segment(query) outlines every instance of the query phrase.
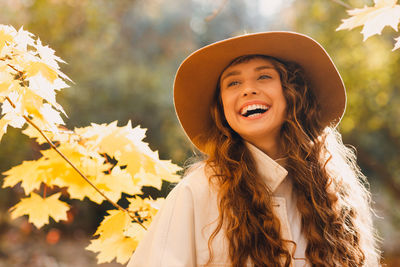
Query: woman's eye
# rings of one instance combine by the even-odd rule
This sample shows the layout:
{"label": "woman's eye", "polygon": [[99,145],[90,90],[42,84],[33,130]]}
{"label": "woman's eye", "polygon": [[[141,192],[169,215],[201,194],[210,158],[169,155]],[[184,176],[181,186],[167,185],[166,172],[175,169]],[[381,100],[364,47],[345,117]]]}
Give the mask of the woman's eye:
{"label": "woman's eye", "polygon": [[229,82],[227,86],[228,87],[237,85],[240,83],[237,81],[231,81],[233,82]]}
{"label": "woman's eye", "polygon": [[271,77],[272,76],[266,75],[260,75],[258,79],[270,79]]}

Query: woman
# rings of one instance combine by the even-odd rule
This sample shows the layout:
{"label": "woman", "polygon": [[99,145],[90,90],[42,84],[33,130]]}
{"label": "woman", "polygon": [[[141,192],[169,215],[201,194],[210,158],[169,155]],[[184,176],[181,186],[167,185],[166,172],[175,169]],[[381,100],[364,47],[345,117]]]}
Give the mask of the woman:
{"label": "woman", "polygon": [[353,152],[342,144],[340,136],[335,128],[343,115],[346,101],[345,89],[340,76],[329,56],[317,42],[301,34],[290,32],[267,32],[236,37],[212,44],[196,51],[182,63],[175,78],[174,97],[177,115],[186,134],[196,147],[205,154],[205,159],[191,168],[182,180],[171,192],[133,256],[128,266],[148,267],[157,266],[258,266],[379,266],[379,255],[376,249],[371,220],[369,193],[365,187],[366,181],[356,165]]}

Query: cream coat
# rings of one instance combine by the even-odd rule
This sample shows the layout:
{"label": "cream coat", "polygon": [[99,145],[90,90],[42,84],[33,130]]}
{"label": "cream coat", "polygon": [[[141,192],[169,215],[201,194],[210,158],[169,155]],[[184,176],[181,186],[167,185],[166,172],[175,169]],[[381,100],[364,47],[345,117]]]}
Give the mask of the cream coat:
{"label": "cream coat", "polygon": [[[216,187],[209,184],[204,165],[191,172],[179,182],[177,186],[171,191],[162,207],[154,219],[145,236],[139,245],[128,264],[128,267],[187,267],[204,266],[209,258],[208,240],[217,225],[218,213],[217,194]],[[310,266],[306,263],[304,254],[307,242],[300,229],[300,215],[296,207],[296,201],[292,189],[292,183],[285,169],[253,145],[247,144],[257,164],[258,173],[273,192],[274,212],[281,222],[282,238],[292,240],[297,244],[292,267]],[[222,229],[213,241],[214,260],[210,267],[226,267],[231,265],[228,256],[228,244]],[[246,266],[253,266],[249,262]]]}

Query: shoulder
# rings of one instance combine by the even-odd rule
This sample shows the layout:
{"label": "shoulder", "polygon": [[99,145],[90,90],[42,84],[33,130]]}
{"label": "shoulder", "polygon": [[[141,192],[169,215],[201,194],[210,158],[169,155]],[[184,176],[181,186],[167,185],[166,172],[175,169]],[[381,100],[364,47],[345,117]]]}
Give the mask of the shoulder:
{"label": "shoulder", "polygon": [[177,191],[190,193],[194,200],[198,200],[216,192],[216,186],[211,184],[209,179],[212,174],[212,172],[209,167],[208,168],[204,162],[198,162],[191,166],[186,172],[183,178],[175,187],[170,194],[174,194],[176,190]]}
{"label": "shoulder", "polygon": [[182,183],[190,187],[201,185],[203,186],[207,184],[208,184],[209,177],[210,176],[206,174],[206,164],[203,162],[199,162],[194,164],[187,169],[183,178],[180,183]]}

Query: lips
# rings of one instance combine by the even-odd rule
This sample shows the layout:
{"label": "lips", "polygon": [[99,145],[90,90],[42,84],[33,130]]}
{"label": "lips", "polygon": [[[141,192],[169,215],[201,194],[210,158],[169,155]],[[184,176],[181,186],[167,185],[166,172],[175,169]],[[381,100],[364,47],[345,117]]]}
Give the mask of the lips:
{"label": "lips", "polygon": [[246,103],[240,110],[240,115],[245,117],[248,118],[255,117],[260,115],[264,113],[269,110],[270,106],[265,104],[259,103]]}

